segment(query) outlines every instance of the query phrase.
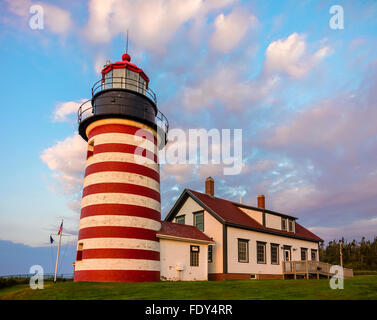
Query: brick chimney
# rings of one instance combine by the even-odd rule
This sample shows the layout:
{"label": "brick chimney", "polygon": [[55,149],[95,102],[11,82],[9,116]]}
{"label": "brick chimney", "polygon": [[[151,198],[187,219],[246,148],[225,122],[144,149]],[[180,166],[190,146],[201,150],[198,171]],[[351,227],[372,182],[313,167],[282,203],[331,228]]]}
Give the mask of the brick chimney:
{"label": "brick chimney", "polygon": [[263,195],[258,195],[257,199],[258,207],[258,208],[265,209],[265,196]]}
{"label": "brick chimney", "polygon": [[208,177],[207,179],[206,177],[205,184],[205,192],[207,195],[214,196],[214,179],[212,177]]}

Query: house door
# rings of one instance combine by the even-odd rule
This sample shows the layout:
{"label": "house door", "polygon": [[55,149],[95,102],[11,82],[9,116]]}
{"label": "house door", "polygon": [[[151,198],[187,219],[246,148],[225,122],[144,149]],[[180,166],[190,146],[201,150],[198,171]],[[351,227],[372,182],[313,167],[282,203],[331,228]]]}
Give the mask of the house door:
{"label": "house door", "polygon": [[289,249],[284,249],[284,260],[286,261],[290,261],[291,259],[291,254]]}

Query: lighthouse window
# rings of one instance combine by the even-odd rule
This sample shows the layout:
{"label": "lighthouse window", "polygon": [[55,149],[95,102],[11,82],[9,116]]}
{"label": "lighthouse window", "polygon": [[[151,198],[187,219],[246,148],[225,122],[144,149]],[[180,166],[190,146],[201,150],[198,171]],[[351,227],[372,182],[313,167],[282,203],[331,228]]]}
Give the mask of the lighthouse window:
{"label": "lighthouse window", "polygon": [[138,80],[139,74],[128,69],[127,68],[126,83],[126,89],[132,90],[134,91],[138,91]]}
{"label": "lighthouse window", "polygon": [[76,259],[77,261],[81,261],[82,259],[82,253],[83,247],[83,243],[79,243],[78,246],[77,251],[77,255]]}
{"label": "lighthouse window", "polygon": [[105,80],[104,89],[107,89],[112,88],[112,76],[113,78],[112,70],[110,71],[109,72],[105,74]]}
{"label": "lighthouse window", "polygon": [[125,86],[125,69],[114,69],[113,72],[113,88],[124,88]]}
{"label": "lighthouse window", "polygon": [[140,75],[139,80],[139,92],[145,95],[146,86],[145,81]]}
{"label": "lighthouse window", "polygon": [[94,139],[90,141],[89,140],[87,154],[87,159],[88,159],[93,156],[94,150]]}

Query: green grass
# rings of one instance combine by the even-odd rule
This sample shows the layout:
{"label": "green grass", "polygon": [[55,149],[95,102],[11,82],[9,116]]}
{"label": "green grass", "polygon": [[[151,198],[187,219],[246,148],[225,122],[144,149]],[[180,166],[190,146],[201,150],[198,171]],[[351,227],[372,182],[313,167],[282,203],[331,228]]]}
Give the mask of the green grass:
{"label": "green grass", "polygon": [[0,299],[43,299],[47,300],[54,299],[124,299],[139,300],[158,299],[167,300],[174,299],[181,300],[192,299],[198,300],[235,299],[240,300],[273,299],[308,299],[312,300],[359,299],[377,299],[377,276],[356,276],[351,279],[345,279],[343,290],[332,290],[329,286],[329,280],[325,279],[318,280],[314,279],[306,280],[243,280],[221,281],[183,282],[128,283],[118,283],[60,282],[56,283],[46,282],[44,290],[31,290],[28,285],[17,285],[0,290]]}
{"label": "green grass", "polygon": [[377,270],[354,270],[354,275],[376,275],[377,277]]}

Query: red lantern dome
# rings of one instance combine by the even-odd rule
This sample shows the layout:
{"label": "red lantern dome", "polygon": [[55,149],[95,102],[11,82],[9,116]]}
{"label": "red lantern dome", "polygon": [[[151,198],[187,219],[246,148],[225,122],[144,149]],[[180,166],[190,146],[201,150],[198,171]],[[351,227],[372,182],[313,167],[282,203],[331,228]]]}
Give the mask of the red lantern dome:
{"label": "red lantern dome", "polygon": [[[149,79],[142,69],[138,68],[136,65],[131,63],[131,58],[129,54],[126,53],[122,55],[122,61],[118,61],[107,65],[103,68],[102,72],[102,81],[104,82],[108,79],[113,78],[113,84],[120,85],[124,84],[120,88],[127,88],[127,84],[132,91],[132,87],[134,87],[135,91],[144,90],[148,89]],[[117,87],[116,85],[112,87]]]}

